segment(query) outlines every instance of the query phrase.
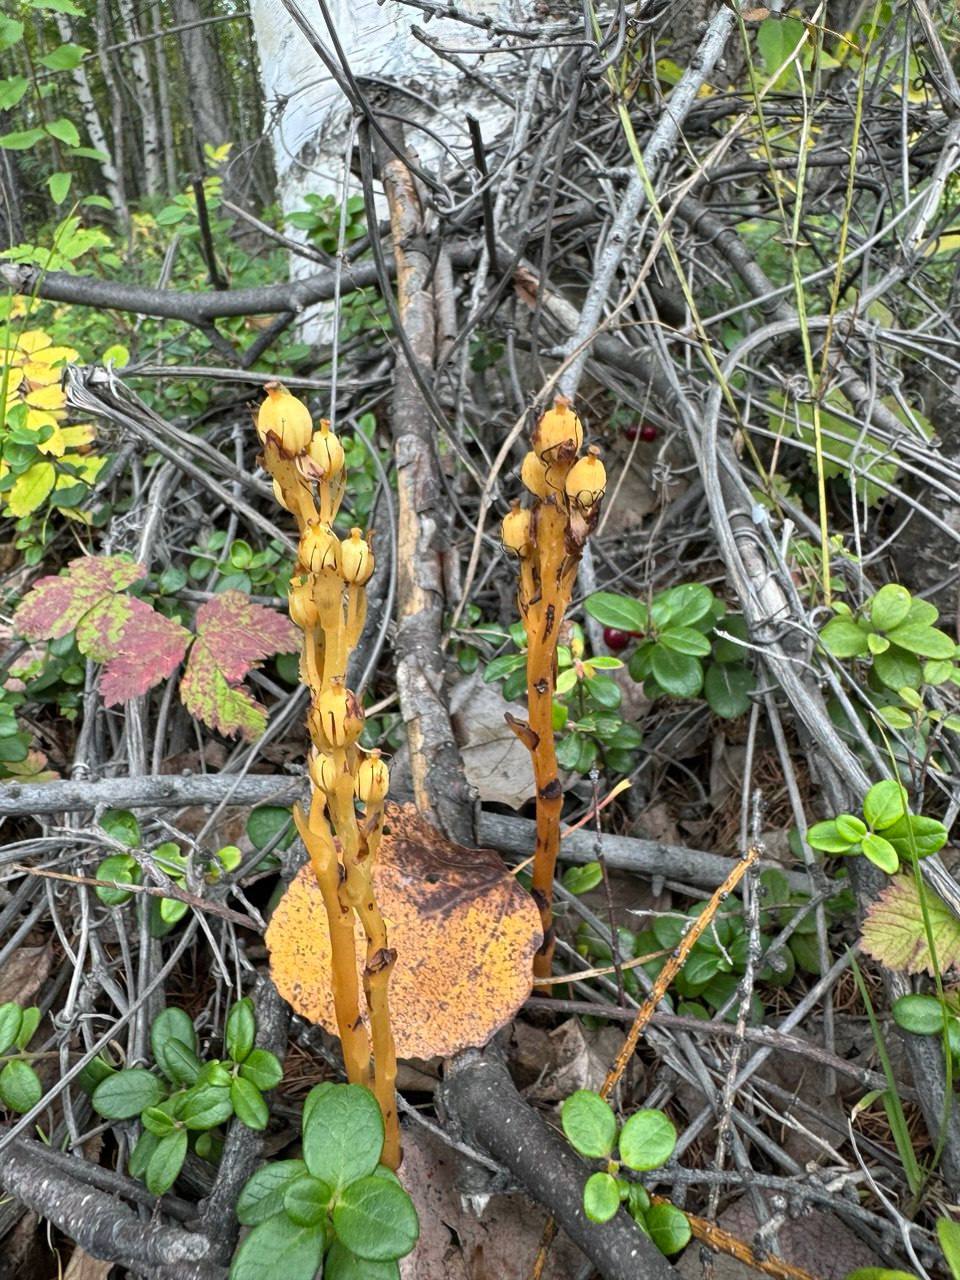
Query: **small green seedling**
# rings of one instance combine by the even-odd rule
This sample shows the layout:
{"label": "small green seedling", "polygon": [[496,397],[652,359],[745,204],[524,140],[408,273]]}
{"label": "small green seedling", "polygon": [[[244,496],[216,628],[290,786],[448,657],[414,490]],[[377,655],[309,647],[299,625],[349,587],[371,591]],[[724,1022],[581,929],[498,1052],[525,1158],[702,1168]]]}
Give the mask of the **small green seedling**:
{"label": "small green seedling", "polygon": [[225,1032],[226,1059],[202,1062],[198,1056],[198,1039],[190,1016],[179,1008],[167,1008],[158,1015],[151,1026],[151,1047],[160,1075],[143,1067],[115,1070],[100,1057],[89,1064],[81,1078],[91,1093],[94,1110],[108,1120],[129,1120],[138,1117],[144,1129],[130,1156],[129,1172],[144,1180],[149,1191],[158,1196],[168,1191],[178,1177],[191,1144],[200,1158],[218,1160],[221,1146],[220,1128],[234,1117],[253,1130],[265,1130],[270,1114],[263,1093],[275,1087],[282,1079],[282,1066],[274,1054],[255,1046],[256,1024],[252,1001],[245,997],[233,1006],[227,1018]]}
{"label": "small green seedling", "polygon": [[384,1141],[384,1123],[375,1095],[361,1085],[322,1083],[310,1091],[304,1104],[302,1124],[302,1158],[266,1163],[246,1182],[236,1208],[240,1223],[252,1228],[237,1250],[230,1271],[230,1280],[264,1280],[277,1275],[286,1280],[312,1280],[321,1270],[325,1280],[399,1280],[398,1260],[412,1251],[420,1232],[415,1206],[395,1175],[380,1162]]}
{"label": "small green seedling", "polygon": [[901,859],[908,863],[934,854],[945,845],[949,834],[943,824],[936,819],[909,813],[906,790],[899,782],[884,780],[871,787],[864,800],[862,818],[847,813],[816,824],[807,831],[806,839],[812,848],[831,854],[851,855],[861,853],[888,875],[893,875],[898,871]]}
{"label": "small green seedling", "polygon": [[[640,1183],[620,1177],[621,1165],[639,1173],[661,1168],[670,1158],[676,1145],[677,1133],[670,1119],[659,1109],[643,1109],[630,1116],[621,1128],[611,1107],[598,1093],[579,1089],[564,1101],[561,1112],[561,1122],[565,1136],[577,1152],[586,1158],[605,1161],[605,1168],[590,1175],[583,1189],[584,1212],[591,1221],[602,1224],[613,1218],[622,1204],[665,1256],[676,1253],[690,1241],[691,1229],[683,1212],[669,1203],[653,1203],[645,1187]],[[620,1159],[612,1156],[616,1148]]]}

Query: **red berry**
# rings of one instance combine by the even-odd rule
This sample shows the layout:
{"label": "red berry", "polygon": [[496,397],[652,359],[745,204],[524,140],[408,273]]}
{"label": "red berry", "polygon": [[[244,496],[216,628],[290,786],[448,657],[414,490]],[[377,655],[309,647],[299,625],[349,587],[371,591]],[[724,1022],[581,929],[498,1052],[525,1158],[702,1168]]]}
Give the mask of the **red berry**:
{"label": "red berry", "polygon": [[633,425],[623,428],[622,435],[629,441],[634,441],[637,437],[640,430],[637,425]]}
{"label": "red berry", "polygon": [[630,643],[631,637],[630,633],[611,627],[604,628],[603,636],[604,642],[609,649],[615,652],[623,650]]}
{"label": "red berry", "polygon": [[640,429],[640,438],[645,442],[654,442],[658,437],[658,430],[656,426],[650,423],[645,423]]}

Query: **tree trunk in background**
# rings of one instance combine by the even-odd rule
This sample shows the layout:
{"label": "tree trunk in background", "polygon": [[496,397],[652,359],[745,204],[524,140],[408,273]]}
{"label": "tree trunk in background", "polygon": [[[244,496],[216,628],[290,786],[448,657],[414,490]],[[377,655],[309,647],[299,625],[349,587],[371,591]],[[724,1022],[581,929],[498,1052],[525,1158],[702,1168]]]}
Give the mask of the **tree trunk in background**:
{"label": "tree trunk in background", "polygon": [[[91,145],[106,157],[100,165],[108,197],[112,203],[124,232],[129,227],[130,215],[126,200],[121,177],[114,162],[113,156],[89,82],[83,61],[72,70],[71,74],[83,114],[85,124]],[[66,43],[73,42],[73,33],[68,17],[64,14],[55,11],[54,15],[61,39]]]}
{"label": "tree trunk in background", "polygon": [[[468,113],[478,118],[486,144],[502,133],[513,117],[512,106],[497,100],[410,34],[424,15],[393,0],[331,0],[329,7],[337,34],[354,77],[413,85],[434,107],[404,97],[402,108],[408,124],[408,137],[424,169],[449,172],[454,163],[429,135],[411,127],[417,122],[430,123],[469,165],[470,141],[465,121]],[[341,194],[350,106],[309,43],[290,18],[281,0],[252,0],[251,9],[266,98],[265,114],[279,116],[271,133],[281,204],[286,213],[303,207],[305,194]],[[466,48],[488,49],[492,39],[485,30],[436,17],[424,29],[431,40],[458,48],[461,59]],[[478,0],[470,6],[470,14],[516,25],[534,1]],[[483,62],[485,78],[519,83],[527,71],[511,56],[492,53]],[[333,54],[333,47],[318,8],[305,9],[325,47]],[[291,268],[294,275],[307,274],[316,267],[294,257]],[[312,317],[326,330],[329,303]]]}
{"label": "tree trunk in background", "polygon": [[161,170],[160,141],[150,64],[143,44],[132,0],[118,0],[118,6],[127,40],[135,41],[128,49],[133,79],[133,91],[137,103],[142,131],[142,145],[144,184],[144,195],[151,196],[159,194],[163,187]]}
{"label": "tree trunk in background", "polygon": [[124,162],[124,119],[122,98],[115,77],[111,54],[105,51],[111,42],[111,25],[106,0],[98,0],[96,15],[97,49],[98,60],[108,93],[111,110],[111,129],[113,141],[112,155],[122,207],[127,208]]}
{"label": "tree trunk in background", "polygon": [[[183,65],[183,77],[188,88],[187,113],[192,120],[196,155],[191,155],[191,165],[196,166],[202,158],[204,143],[215,147],[229,141],[236,141],[232,134],[226,100],[223,90],[221,66],[216,43],[216,27],[197,26],[178,33]],[[197,0],[172,0],[172,14],[176,25],[196,23],[211,15],[207,6],[202,10]]]}
{"label": "tree trunk in background", "polygon": [[[171,81],[164,39],[159,37],[153,43],[154,56],[156,64],[158,95],[163,143],[163,161],[167,192],[171,194],[178,190],[178,180],[175,138],[173,128],[169,89]],[[160,2],[151,6],[151,24],[153,33],[159,33],[164,27],[164,16]]]}

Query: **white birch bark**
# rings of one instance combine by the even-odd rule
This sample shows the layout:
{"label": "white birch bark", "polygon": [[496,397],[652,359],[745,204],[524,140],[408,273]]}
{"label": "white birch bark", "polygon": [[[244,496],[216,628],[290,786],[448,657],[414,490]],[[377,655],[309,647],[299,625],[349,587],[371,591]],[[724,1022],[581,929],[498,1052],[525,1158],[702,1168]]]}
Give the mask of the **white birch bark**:
{"label": "white birch bark", "polygon": [[[107,193],[121,224],[125,228],[129,226],[130,217],[121,179],[114,162],[112,149],[108,142],[105,130],[82,61],[72,70],[71,74],[91,145],[107,157],[99,163]],[[54,15],[61,40],[65,43],[73,42],[73,34],[67,15],[55,11]]]}
{"label": "white birch bark", "polygon": [[150,65],[141,38],[132,0],[118,0],[118,8],[127,38],[134,42],[129,49],[130,63],[142,129],[142,142],[145,194],[152,197],[162,190],[162,178],[160,158],[160,138]]}

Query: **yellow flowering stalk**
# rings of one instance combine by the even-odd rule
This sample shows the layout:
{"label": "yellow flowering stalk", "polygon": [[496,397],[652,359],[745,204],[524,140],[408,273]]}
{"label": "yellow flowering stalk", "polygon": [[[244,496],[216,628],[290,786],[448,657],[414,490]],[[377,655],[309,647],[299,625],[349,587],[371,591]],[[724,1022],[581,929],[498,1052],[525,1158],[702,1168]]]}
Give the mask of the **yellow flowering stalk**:
{"label": "yellow flowering stalk", "polygon": [[[386,1130],[383,1161],[395,1169],[400,1161],[399,1134],[395,1095],[396,1057],[388,1010],[388,987],[395,958],[373,890],[372,877],[383,824],[389,772],[378,751],[365,752],[357,745],[365,721],[361,704],[346,684],[347,664],[363,630],[366,606],[365,585],[375,569],[371,544],[357,527],[342,541],[332,528],[345,488],[344,449],[325,420],[315,429],[307,407],[278,383],[270,383],[257,417],[257,430],[264,447],[263,464],[273,478],[276,500],[295,516],[300,534],[297,568],[289,590],[290,617],[304,634],[301,675],[312,695],[307,724],[313,744],[309,764],[313,797],[307,814],[297,805],[293,813],[323,896],[331,942],[334,1004],[348,1080],[372,1088],[380,1103]],[[354,920],[360,921],[367,941],[362,984],[371,1028],[368,1034],[361,1015]]]}
{"label": "yellow flowering stalk", "polygon": [[502,522],[502,543],[519,558],[518,605],[527,640],[528,721],[522,722],[508,716],[510,725],[532,754],[536,787],[536,837],[532,891],[541,915],[544,941],[534,960],[535,977],[549,977],[555,941],[552,919],[552,888],[559,847],[563,793],[558,774],[553,725],[557,643],[563,618],[569,604],[583,547],[598,518],[606,481],[605,470],[595,448],[581,456],[583,433],[581,422],[567,400],[558,397],[553,407],[540,418],[532,438],[533,448],[522,462],[521,479],[534,501],[526,509],[517,504]]}

